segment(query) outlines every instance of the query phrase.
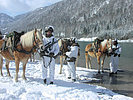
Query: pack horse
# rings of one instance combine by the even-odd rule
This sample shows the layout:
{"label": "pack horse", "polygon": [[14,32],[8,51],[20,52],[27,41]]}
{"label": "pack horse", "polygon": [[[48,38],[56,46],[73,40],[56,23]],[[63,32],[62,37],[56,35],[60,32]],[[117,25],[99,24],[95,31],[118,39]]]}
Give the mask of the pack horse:
{"label": "pack horse", "polygon": [[[8,74],[10,77],[9,67],[9,63],[11,60],[15,60],[16,70],[16,74],[15,79],[16,83],[18,80],[19,64],[21,61],[23,64],[23,72],[22,77],[25,81],[26,80],[25,73],[26,65],[31,55],[31,53],[36,52],[37,47],[38,48],[41,48],[43,46],[43,42],[42,29],[35,29],[31,31],[24,34],[20,37],[20,41],[14,46],[13,45],[13,50],[12,48],[8,48],[5,50],[1,50],[0,53],[6,60],[6,66]],[[0,48],[2,49],[3,44],[5,43],[5,39],[1,39],[0,42]],[[1,75],[3,75],[2,72],[2,59],[0,59],[0,65]]]}
{"label": "pack horse", "polygon": [[[111,49],[112,44],[112,40],[111,39],[107,39],[102,41],[98,39],[96,39],[94,43],[88,44],[85,49],[85,54],[86,64],[86,68],[90,68],[91,68],[91,58],[90,57],[98,58],[97,59],[98,65],[99,65],[98,69],[98,73],[100,73],[100,67],[102,67],[102,72],[104,72],[103,69],[104,61],[106,56]],[[102,60],[100,63],[100,59],[102,58]],[[89,67],[88,66],[88,61],[89,63]]]}

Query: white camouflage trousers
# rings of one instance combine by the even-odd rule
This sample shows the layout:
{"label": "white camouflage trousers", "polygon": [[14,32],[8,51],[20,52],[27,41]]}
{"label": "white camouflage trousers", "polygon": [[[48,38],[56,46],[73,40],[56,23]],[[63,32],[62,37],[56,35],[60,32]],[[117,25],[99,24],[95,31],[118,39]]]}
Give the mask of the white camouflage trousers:
{"label": "white camouflage trousers", "polygon": [[72,79],[76,79],[76,74],[75,63],[73,62],[67,62],[68,68],[67,66],[66,77],[71,77]]}
{"label": "white camouflage trousers", "polygon": [[118,69],[119,59],[117,55],[115,58],[113,54],[110,59],[110,72],[115,72],[113,73],[117,72]]}
{"label": "white camouflage trousers", "polygon": [[[51,59],[52,58],[44,56],[43,58],[42,65],[42,77],[43,79],[47,79],[48,75],[51,83],[52,82],[54,81],[55,67],[55,60],[53,57],[52,60]],[[48,72],[49,69],[49,74],[47,74]],[[50,59],[52,61],[50,63]]]}

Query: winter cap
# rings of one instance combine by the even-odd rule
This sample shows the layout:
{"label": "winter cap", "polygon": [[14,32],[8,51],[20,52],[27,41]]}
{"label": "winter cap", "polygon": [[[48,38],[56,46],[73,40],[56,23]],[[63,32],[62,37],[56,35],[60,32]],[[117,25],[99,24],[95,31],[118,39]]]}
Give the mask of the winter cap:
{"label": "winter cap", "polygon": [[52,26],[49,26],[45,27],[45,32],[52,31],[50,32],[54,32],[54,27]]}

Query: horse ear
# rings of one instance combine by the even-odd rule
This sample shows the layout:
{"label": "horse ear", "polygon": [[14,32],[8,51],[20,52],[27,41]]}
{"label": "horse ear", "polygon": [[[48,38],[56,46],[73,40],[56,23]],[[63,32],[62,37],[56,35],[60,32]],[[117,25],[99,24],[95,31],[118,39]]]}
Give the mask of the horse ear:
{"label": "horse ear", "polygon": [[34,28],[36,34],[37,30],[35,27],[35,30]]}

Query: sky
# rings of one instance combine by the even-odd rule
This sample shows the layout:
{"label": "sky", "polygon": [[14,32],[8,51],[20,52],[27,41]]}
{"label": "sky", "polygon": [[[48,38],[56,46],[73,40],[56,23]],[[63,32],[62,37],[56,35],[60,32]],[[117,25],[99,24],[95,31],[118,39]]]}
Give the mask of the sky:
{"label": "sky", "polygon": [[48,6],[57,2],[61,1],[63,0],[0,0],[0,13],[5,13],[13,17],[17,15],[25,13],[29,11],[35,10],[37,8],[41,7]]}

